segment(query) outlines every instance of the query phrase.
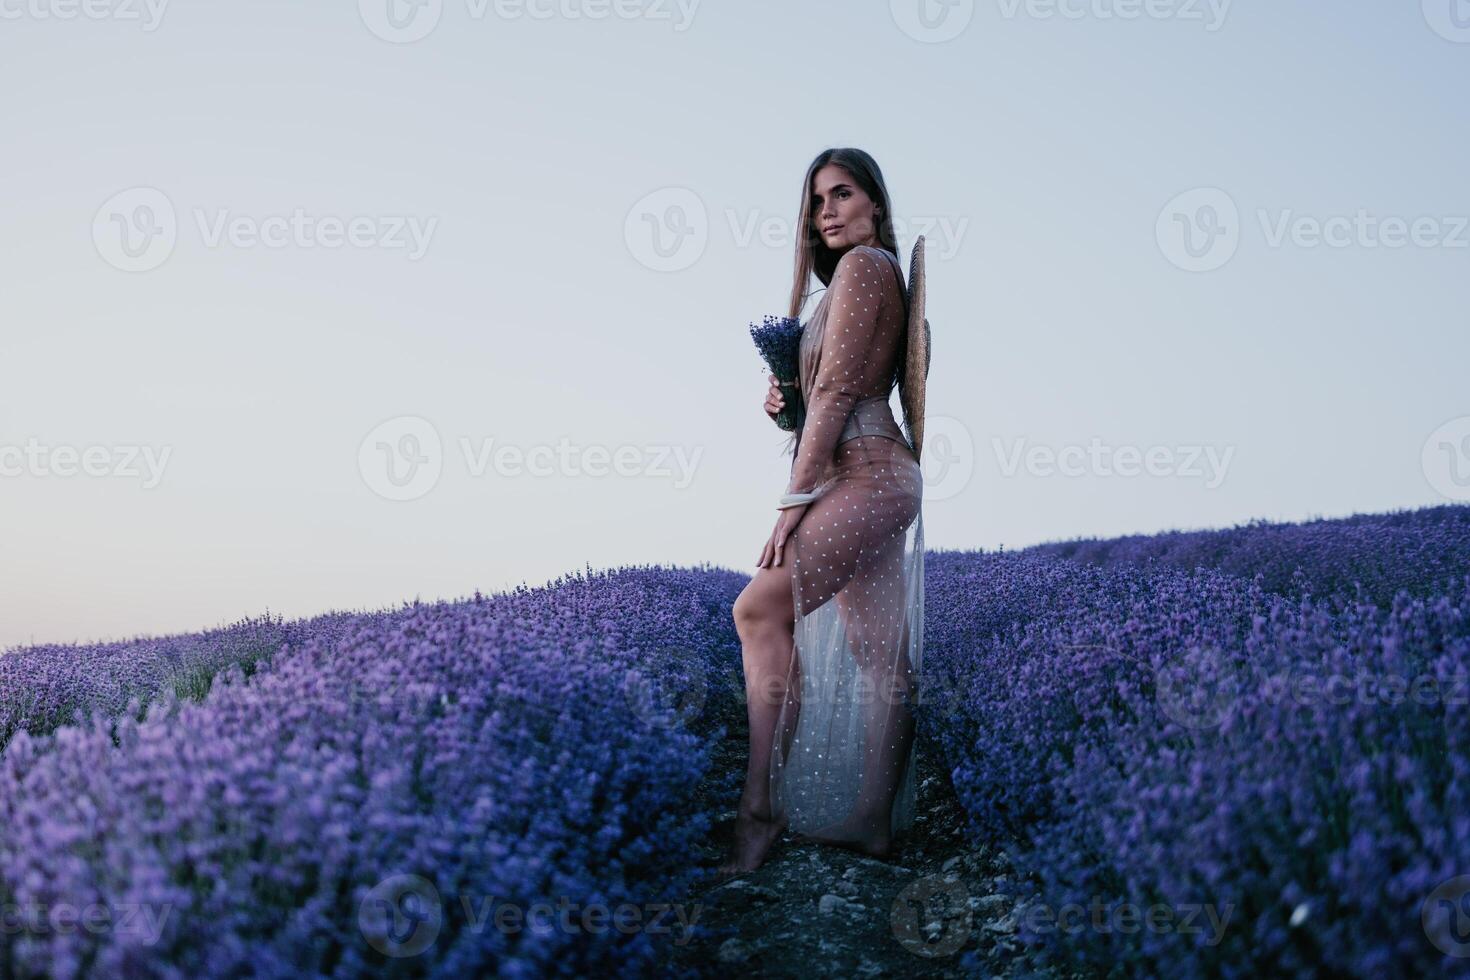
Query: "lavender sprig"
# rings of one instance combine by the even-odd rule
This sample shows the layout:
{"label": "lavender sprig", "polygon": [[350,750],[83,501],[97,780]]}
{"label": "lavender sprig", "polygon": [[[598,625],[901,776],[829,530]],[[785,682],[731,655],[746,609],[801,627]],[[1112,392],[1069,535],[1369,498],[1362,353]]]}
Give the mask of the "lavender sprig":
{"label": "lavender sprig", "polygon": [[799,381],[799,347],[803,326],[795,317],[766,315],[761,325],[751,324],[750,332],[757,348],[781,387],[791,389],[786,393],[785,404],[775,417],[777,426],[786,431],[793,431],[798,427],[801,410],[801,397]]}

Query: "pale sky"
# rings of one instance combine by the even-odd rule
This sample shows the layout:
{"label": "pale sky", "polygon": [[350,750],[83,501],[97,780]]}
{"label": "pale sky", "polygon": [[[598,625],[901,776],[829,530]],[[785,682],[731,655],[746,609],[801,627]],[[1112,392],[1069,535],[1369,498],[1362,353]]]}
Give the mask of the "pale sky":
{"label": "pale sky", "polygon": [[804,167],[825,146],[858,145],[879,160],[894,199],[905,267],[915,235],[926,234],[932,337],[924,522],[928,548],[1016,548],[1046,540],[1379,511],[1470,498],[1470,221],[1465,94],[1470,76],[1470,4],[1093,0],[883,3],[464,0],[227,3],[213,0],[0,0],[0,338],[0,646],[195,630],[269,610],[292,617],[537,584],[588,565],[713,563],[752,573],[790,465],[761,407],[767,379],[747,327],[785,306]]}

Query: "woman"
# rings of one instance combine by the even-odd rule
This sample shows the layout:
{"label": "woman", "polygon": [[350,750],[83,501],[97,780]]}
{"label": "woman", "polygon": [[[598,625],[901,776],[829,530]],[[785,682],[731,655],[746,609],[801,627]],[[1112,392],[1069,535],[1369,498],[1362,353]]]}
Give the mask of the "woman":
{"label": "woman", "polygon": [[[750,733],[750,757],[729,859],[719,869],[727,874],[754,870],[786,827],[809,839],[888,857],[894,836],[912,824],[914,803],[914,715],[922,643],[923,553],[920,464],[923,380],[927,370],[927,321],[910,345],[909,303],[896,250],[889,199],[879,167],[866,152],[850,148],[826,150],[807,168],[789,316],[799,315],[811,271],[828,287],[802,333],[800,356],[801,403],[787,495],[758,562],[758,572],[734,603],[734,618],[742,643]],[[914,246],[914,315],[922,321],[922,239]],[[898,383],[909,435],[898,426],[887,400]],[[772,417],[785,402],[773,377],[765,408]]]}

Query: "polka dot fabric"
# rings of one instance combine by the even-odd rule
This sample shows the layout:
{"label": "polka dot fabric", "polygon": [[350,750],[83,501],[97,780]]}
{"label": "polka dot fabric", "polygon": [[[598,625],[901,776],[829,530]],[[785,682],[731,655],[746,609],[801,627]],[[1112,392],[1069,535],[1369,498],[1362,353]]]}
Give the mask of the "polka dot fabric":
{"label": "polka dot fabric", "polygon": [[892,252],[858,245],[841,255],[830,285],[801,336],[801,384],[807,413],[796,443],[788,492],[817,491],[787,544],[795,607],[794,654],[771,769],[772,800],[796,832],[853,841],[904,831],[914,820],[914,710],[922,650],[923,578],[922,481],[919,464],[889,405],[907,322],[902,269]]}

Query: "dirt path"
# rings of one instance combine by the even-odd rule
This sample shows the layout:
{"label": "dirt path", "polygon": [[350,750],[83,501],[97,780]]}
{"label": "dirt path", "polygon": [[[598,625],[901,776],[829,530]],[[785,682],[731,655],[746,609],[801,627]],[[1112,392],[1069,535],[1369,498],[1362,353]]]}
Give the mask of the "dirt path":
{"label": "dirt path", "polygon": [[[893,859],[885,862],[836,847],[796,842],[789,834],[778,842],[766,864],[755,872],[723,882],[712,881],[686,901],[699,911],[696,928],[682,945],[668,947],[667,965],[707,976],[825,977],[922,976],[1038,976],[1023,971],[1016,955],[1015,920],[1009,899],[996,893],[1007,872],[1003,855],[989,854],[965,842],[963,813],[943,772],[921,744],[916,824]],[[725,811],[700,856],[703,866],[714,868],[727,852],[735,813]],[[717,772],[744,773],[746,745],[739,731],[720,745]],[[962,959],[972,951],[978,958],[967,971]]]}

